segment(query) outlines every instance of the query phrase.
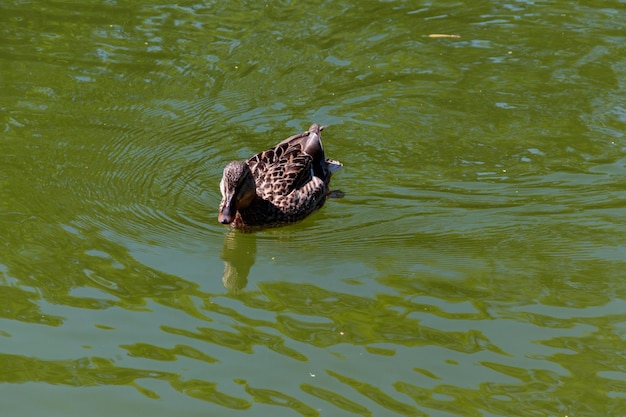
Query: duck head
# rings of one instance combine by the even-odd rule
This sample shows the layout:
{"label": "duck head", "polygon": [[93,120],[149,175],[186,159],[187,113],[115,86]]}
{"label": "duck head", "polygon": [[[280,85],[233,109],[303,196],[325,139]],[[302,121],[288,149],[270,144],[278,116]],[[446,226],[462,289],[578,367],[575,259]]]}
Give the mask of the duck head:
{"label": "duck head", "polygon": [[256,188],[254,179],[251,171],[249,167],[245,162],[237,161],[233,161],[226,165],[223,172],[223,176],[220,184],[220,188],[222,196],[218,218],[219,222],[223,224],[231,224],[235,219],[237,212],[244,209],[253,201],[256,196]]}

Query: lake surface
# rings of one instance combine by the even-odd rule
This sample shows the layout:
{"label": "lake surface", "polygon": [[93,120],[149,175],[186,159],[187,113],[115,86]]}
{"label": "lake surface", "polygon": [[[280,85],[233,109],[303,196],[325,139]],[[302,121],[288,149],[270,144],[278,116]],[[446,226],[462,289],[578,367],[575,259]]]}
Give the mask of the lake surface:
{"label": "lake surface", "polygon": [[[0,385],[3,413],[14,416],[347,416],[626,416],[626,1],[537,2],[449,1],[179,2],[68,1],[30,2],[9,0],[0,5]],[[234,233],[217,223],[220,172],[229,160],[245,158],[307,128],[313,121],[327,126],[323,134],[327,155],[345,164],[331,184],[345,193],[299,224],[250,234]]]}

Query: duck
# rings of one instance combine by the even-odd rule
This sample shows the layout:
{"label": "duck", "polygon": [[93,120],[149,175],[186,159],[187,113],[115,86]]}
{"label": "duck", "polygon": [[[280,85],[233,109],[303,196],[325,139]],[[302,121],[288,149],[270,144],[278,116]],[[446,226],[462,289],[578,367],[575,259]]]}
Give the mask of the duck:
{"label": "duck", "polygon": [[321,138],[321,132],[325,127],[314,123],[307,131],[287,138],[271,148],[252,156],[244,161],[232,161],[225,166],[220,184],[222,199],[219,207],[218,222],[236,229],[246,231],[279,226],[298,222],[322,207],[328,196],[339,197],[344,196],[341,191],[329,191],[330,177],[343,166],[338,160],[326,159]]}

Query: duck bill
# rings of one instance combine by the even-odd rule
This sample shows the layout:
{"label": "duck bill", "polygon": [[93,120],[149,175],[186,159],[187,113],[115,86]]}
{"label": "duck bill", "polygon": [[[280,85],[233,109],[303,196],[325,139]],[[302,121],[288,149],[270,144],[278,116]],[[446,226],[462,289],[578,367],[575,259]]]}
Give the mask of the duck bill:
{"label": "duck bill", "polygon": [[218,221],[223,224],[229,224],[233,222],[235,218],[236,211],[234,200],[232,197],[225,200],[225,202],[221,208],[218,217]]}

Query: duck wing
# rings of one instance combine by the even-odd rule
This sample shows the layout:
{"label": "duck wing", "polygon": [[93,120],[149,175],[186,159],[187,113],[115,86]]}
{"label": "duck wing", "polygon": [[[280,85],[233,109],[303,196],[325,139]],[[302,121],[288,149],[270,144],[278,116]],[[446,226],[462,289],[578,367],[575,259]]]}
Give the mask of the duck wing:
{"label": "duck wing", "polygon": [[274,201],[279,198],[287,195],[311,181],[315,175],[324,181],[327,170],[320,135],[321,128],[314,123],[308,131],[295,135],[284,140],[272,148],[255,155],[247,160],[255,180],[258,195],[265,200]]}

